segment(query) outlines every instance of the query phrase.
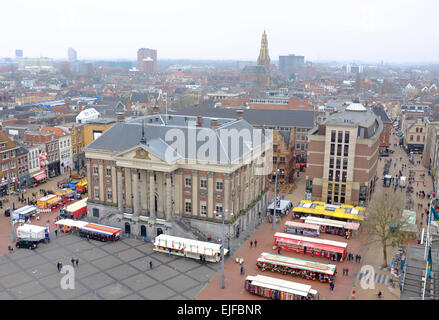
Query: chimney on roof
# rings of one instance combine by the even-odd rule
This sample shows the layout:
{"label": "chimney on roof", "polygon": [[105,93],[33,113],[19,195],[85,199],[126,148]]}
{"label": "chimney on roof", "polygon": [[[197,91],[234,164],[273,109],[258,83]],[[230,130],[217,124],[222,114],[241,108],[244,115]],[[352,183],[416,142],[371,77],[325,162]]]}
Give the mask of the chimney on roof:
{"label": "chimney on roof", "polygon": [[197,116],[197,126],[201,127],[202,126],[202,122],[203,118],[202,116]]}
{"label": "chimney on roof", "polygon": [[236,113],[236,119],[238,120],[242,120],[243,118],[243,110],[237,110]]}
{"label": "chimney on roof", "polygon": [[218,120],[217,118],[213,118],[212,117],[211,122],[210,128],[213,130],[215,130],[218,126]]}

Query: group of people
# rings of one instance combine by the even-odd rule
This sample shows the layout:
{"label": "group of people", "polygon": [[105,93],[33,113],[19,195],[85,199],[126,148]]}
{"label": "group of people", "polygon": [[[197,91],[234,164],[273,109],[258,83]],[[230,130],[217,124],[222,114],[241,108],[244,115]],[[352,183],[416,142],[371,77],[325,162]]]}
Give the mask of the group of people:
{"label": "group of people", "polygon": [[257,241],[255,238],[254,242],[252,239],[250,242],[250,248],[254,247],[253,246],[253,243],[255,248],[257,247]]}
{"label": "group of people", "polygon": [[[71,261],[73,267],[79,267],[79,259],[77,258],[72,258]],[[57,266],[58,272],[61,272],[62,268],[63,268],[63,264],[61,262],[57,262]]]}
{"label": "group of people", "polygon": [[360,263],[361,261],[361,255],[353,253],[348,253],[347,258],[348,261],[351,261],[355,260],[355,262]]}

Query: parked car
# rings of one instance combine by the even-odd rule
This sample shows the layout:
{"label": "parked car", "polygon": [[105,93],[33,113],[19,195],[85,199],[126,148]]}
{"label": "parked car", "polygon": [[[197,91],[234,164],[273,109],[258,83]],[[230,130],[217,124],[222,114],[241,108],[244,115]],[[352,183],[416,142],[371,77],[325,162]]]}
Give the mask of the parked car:
{"label": "parked car", "polygon": [[25,240],[19,240],[16,244],[16,248],[24,248],[33,249],[37,248],[38,244],[38,242],[37,241]]}

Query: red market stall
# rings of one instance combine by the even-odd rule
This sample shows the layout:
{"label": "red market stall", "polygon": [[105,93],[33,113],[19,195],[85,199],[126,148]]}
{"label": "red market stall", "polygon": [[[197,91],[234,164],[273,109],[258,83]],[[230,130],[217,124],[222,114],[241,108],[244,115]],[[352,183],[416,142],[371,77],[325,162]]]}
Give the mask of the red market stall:
{"label": "red market stall", "polygon": [[347,254],[347,243],[329,240],[295,235],[277,232],[274,236],[274,240],[273,245],[289,251],[326,257],[334,261],[338,261],[343,262]]}
{"label": "red market stall", "polygon": [[121,229],[119,228],[104,225],[93,223],[88,223],[80,228],[80,236],[85,237],[96,240],[105,241],[115,241],[120,239],[121,235]]}
{"label": "red market stall", "polygon": [[84,199],[78,201],[74,203],[69,205],[64,209],[62,213],[64,217],[71,218],[77,218],[79,217],[87,214],[87,202],[88,198],[84,198]]}

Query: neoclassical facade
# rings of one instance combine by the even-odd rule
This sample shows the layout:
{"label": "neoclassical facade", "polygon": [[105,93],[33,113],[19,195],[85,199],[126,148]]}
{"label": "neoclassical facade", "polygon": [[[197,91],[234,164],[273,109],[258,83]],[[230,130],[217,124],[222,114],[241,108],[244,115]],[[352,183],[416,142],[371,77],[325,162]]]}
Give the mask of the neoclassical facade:
{"label": "neoclassical facade", "polygon": [[[260,129],[254,129],[246,120],[168,115],[151,115],[116,124],[85,149],[89,187],[88,216],[90,220],[121,227],[126,236],[141,237],[154,237],[161,233],[183,236],[195,234],[220,238],[222,229],[222,215],[224,212],[228,235],[236,235],[250,227],[264,214],[267,203],[267,184],[265,171],[261,169],[266,157],[271,160],[271,141]],[[238,149],[233,147],[233,141],[240,141]],[[184,144],[178,143],[178,138],[184,138]],[[224,138],[223,133],[230,137]],[[263,138],[259,139],[261,132]]]}

